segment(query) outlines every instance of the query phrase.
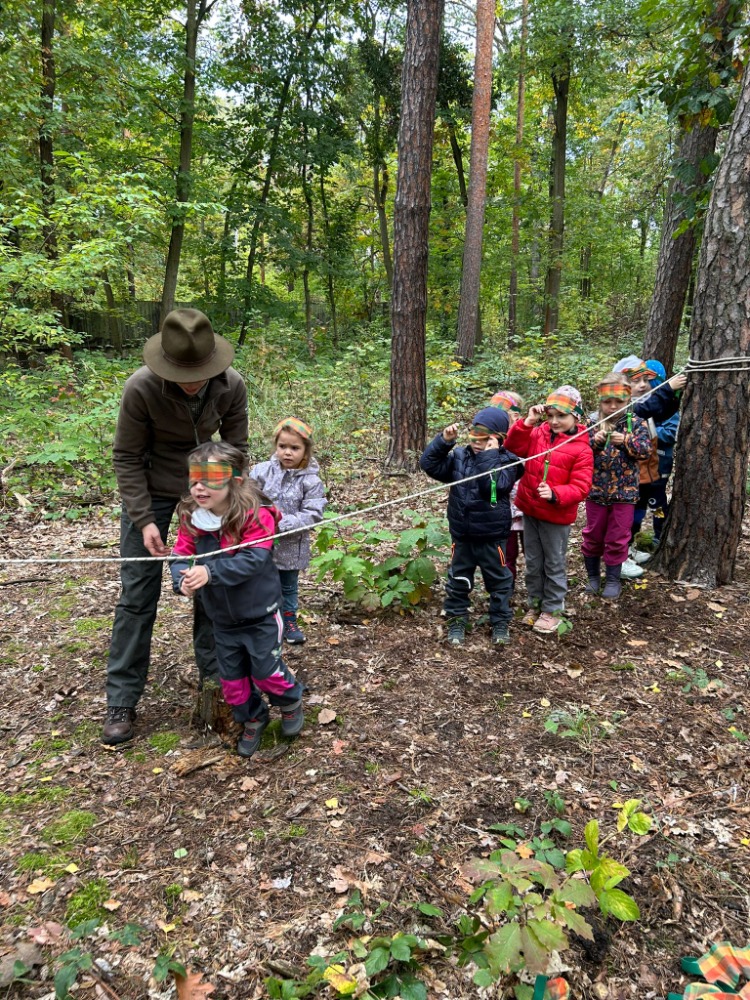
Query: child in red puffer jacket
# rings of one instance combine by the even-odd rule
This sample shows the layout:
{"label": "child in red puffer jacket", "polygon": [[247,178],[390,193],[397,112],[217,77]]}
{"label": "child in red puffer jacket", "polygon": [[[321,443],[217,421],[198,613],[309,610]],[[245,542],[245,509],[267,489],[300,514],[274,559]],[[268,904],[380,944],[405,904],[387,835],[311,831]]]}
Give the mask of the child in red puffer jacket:
{"label": "child in red puffer jacket", "polygon": [[583,411],[580,393],[573,386],[562,386],[549,396],[543,405],[532,406],[524,420],[519,420],[510,428],[506,440],[507,449],[526,459],[524,477],[520,480],[516,503],[524,515],[526,572],[525,576],[529,608],[522,621],[541,634],[554,634],[558,629],[567,591],[567,567],[566,556],[571,524],[575,521],[579,505],[590,493],[593,475],[593,455],[585,425],[579,423]]}

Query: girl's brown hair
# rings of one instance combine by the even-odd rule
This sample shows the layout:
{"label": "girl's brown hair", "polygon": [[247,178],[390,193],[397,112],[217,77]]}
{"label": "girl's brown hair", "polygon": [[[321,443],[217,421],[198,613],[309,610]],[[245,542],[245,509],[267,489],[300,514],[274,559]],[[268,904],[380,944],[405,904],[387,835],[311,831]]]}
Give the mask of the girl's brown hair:
{"label": "girl's brown hair", "polygon": [[[268,504],[268,500],[248,476],[249,465],[247,457],[241,450],[225,442],[207,442],[192,451],[188,457],[188,463],[202,463],[212,461],[222,461],[230,464],[240,475],[231,479],[229,484],[228,507],[222,518],[222,529],[234,545],[241,541],[243,528],[250,512],[256,517],[260,506]],[[189,493],[181,501],[178,508],[178,516],[182,527],[191,535],[197,534],[190,516],[196,509],[197,505]]]}

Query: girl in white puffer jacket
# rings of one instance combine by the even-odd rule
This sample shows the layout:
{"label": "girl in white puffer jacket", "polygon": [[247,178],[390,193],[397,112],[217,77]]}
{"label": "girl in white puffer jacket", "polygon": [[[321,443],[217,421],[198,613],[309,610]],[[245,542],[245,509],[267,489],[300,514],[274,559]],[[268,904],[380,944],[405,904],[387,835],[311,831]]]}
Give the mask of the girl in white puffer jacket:
{"label": "girl in white puffer jacket", "polygon": [[310,566],[310,532],[295,530],[310,527],[321,521],[326,503],[324,486],[319,475],[319,466],[313,455],[312,428],[297,417],[287,417],[278,423],[273,432],[275,451],[268,461],[257,464],[250,470],[250,476],[283,515],[277,529],[282,533],[296,531],[287,538],[279,538],[274,545],[273,557],[280,574],[283,600],[284,638],[290,644],[304,644],[305,637],[297,622],[299,571]]}

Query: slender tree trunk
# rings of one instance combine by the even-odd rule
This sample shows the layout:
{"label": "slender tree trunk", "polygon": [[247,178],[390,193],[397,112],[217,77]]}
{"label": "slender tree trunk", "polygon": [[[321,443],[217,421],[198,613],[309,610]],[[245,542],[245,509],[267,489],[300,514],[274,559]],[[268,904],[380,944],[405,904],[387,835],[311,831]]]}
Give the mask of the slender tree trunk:
{"label": "slender tree trunk", "polygon": [[[303,163],[301,169],[303,195],[306,207],[305,230],[305,259],[302,272],[305,309],[305,323],[306,339],[309,356],[314,358],[315,350],[312,333],[312,307],[310,287],[310,262],[312,258],[314,217],[313,204],[308,172],[308,163]],[[307,153],[309,147],[307,123],[303,126],[304,146]],[[308,90],[308,108],[310,98]]]}
{"label": "slender tree trunk", "polygon": [[566,54],[552,78],[555,96],[554,129],[552,148],[550,196],[551,204],[551,220],[549,238],[549,257],[544,296],[545,300],[544,333],[549,334],[557,330],[559,319],[559,301],[563,259],[565,191],[566,169],[567,119],[570,77],[570,65]]}
{"label": "slender tree trunk", "polygon": [[718,132],[715,127],[696,124],[691,130],[684,132],[676,157],[674,166],[679,168],[679,177],[673,178],[668,192],[660,243],[655,283],[649,311],[643,349],[645,358],[658,358],[670,372],[674,361],[688,287],[693,267],[697,235],[695,226],[691,225],[676,237],[675,232],[685,220],[684,205],[688,192],[697,193],[707,182],[698,165],[715,150]]}
{"label": "slender tree trunk", "polygon": [[107,308],[107,322],[110,344],[113,350],[122,356],[123,346],[122,329],[116,309],[116,302],[113,289],[106,272],[105,271],[103,283]]}
{"label": "slender tree trunk", "polygon": [[339,342],[334,280],[334,270],[333,249],[331,245],[331,237],[330,220],[325,185],[325,171],[322,163],[319,172],[319,184],[326,250],[326,279],[326,290],[331,319],[333,348],[338,349]]}
{"label": "slender tree trunk", "polygon": [[170,241],[167,255],[160,313],[160,325],[174,306],[185,227],[185,209],[190,199],[192,186],[191,169],[192,148],[195,110],[195,65],[198,33],[202,22],[207,12],[207,0],[186,0],[185,50],[185,65],[182,108],[180,118],[180,133],[179,164],[176,179],[176,192]]}
{"label": "slender tree trunk", "polygon": [[472,128],[469,187],[458,321],[457,356],[465,362],[472,360],[475,352],[479,305],[483,236],[485,212],[491,104],[492,72],[492,49],[495,20],[495,0],[477,0],[477,23],[472,110]]}
{"label": "slender tree trunk", "polygon": [[[672,504],[662,542],[654,560],[656,569],[675,579],[712,587],[733,581],[746,499],[746,480],[750,442],[750,371],[693,373],[687,383],[676,452],[676,469]],[[698,361],[750,355],[750,226],[744,223],[750,214],[750,72],[746,67],[741,92],[723,158],[716,175],[703,232],[690,333],[690,355]]]}
{"label": "slender tree trunk", "polygon": [[454,122],[448,121],[447,126],[452,154],[457,173],[460,197],[465,209],[468,205],[468,196],[463,161],[463,154],[456,133]]}
{"label": "slender tree trunk", "polygon": [[[624,124],[624,117],[620,116],[615,134],[611,145],[601,180],[596,190],[592,193],[594,201],[598,208],[602,201],[605,193],[608,180],[613,167],[616,154],[619,147]],[[582,247],[580,256],[581,274],[579,287],[582,300],[591,297],[592,286],[590,272],[590,268],[592,253],[592,246],[590,242]]]}
{"label": "slender tree trunk", "polygon": [[390,248],[390,242],[386,209],[386,202],[388,186],[388,173],[385,164],[375,162],[373,166],[373,191],[378,219],[383,259],[383,264],[389,289],[393,287],[393,266]]}
{"label": "slender tree trunk", "polygon": [[[242,346],[245,342],[248,328],[252,303],[252,284],[263,210],[268,201],[272,180],[276,170],[281,127],[290,89],[295,75],[291,71],[284,80],[275,119],[267,156],[267,161],[263,187],[256,211],[251,233],[246,270],[243,297],[243,317],[237,345]],[[309,42],[317,26],[321,16],[321,11],[315,9],[311,23],[304,35],[304,43]]]}
{"label": "slender tree trunk", "polygon": [[[54,54],[54,39],[56,20],[56,0],[43,0],[41,23],[41,68],[42,72],[41,101],[41,115],[38,137],[42,217],[43,252],[48,261],[55,262],[58,258],[58,246],[54,220],[55,186],[53,127],[54,102],[56,85],[56,70]],[[50,293],[50,305],[61,321],[65,319],[65,304],[63,294],[53,289]],[[72,359],[72,350],[69,344],[59,344],[58,349],[65,358]]]}
{"label": "slender tree trunk", "polygon": [[427,291],[428,236],[431,199],[431,173],[443,0],[408,0],[406,36],[402,77],[402,104],[398,142],[398,172],[394,213],[394,277],[391,304],[392,327],[390,445],[386,462],[391,466],[414,468],[425,442],[427,426],[426,364],[425,347]]}
{"label": "slender tree trunk", "polygon": [[526,73],[526,49],[528,30],[528,0],[523,0],[522,5],[516,124],[516,138],[514,152],[514,191],[512,221],[511,260],[509,287],[508,318],[508,338],[509,346],[514,346],[518,335],[518,263],[520,247],[520,220],[521,176],[525,107]]}

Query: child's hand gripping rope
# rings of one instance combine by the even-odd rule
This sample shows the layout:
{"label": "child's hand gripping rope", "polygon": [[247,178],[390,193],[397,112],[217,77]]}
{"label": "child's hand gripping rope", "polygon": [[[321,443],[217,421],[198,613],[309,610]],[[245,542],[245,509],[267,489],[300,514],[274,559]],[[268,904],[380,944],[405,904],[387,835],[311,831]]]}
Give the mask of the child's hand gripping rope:
{"label": "child's hand gripping rope", "polygon": [[183,577],[180,583],[180,588],[183,594],[188,597],[193,597],[197,591],[208,584],[209,580],[209,569],[204,565],[194,565],[195,559],[192,555],[189,559],[189,569],[180,571]]}

